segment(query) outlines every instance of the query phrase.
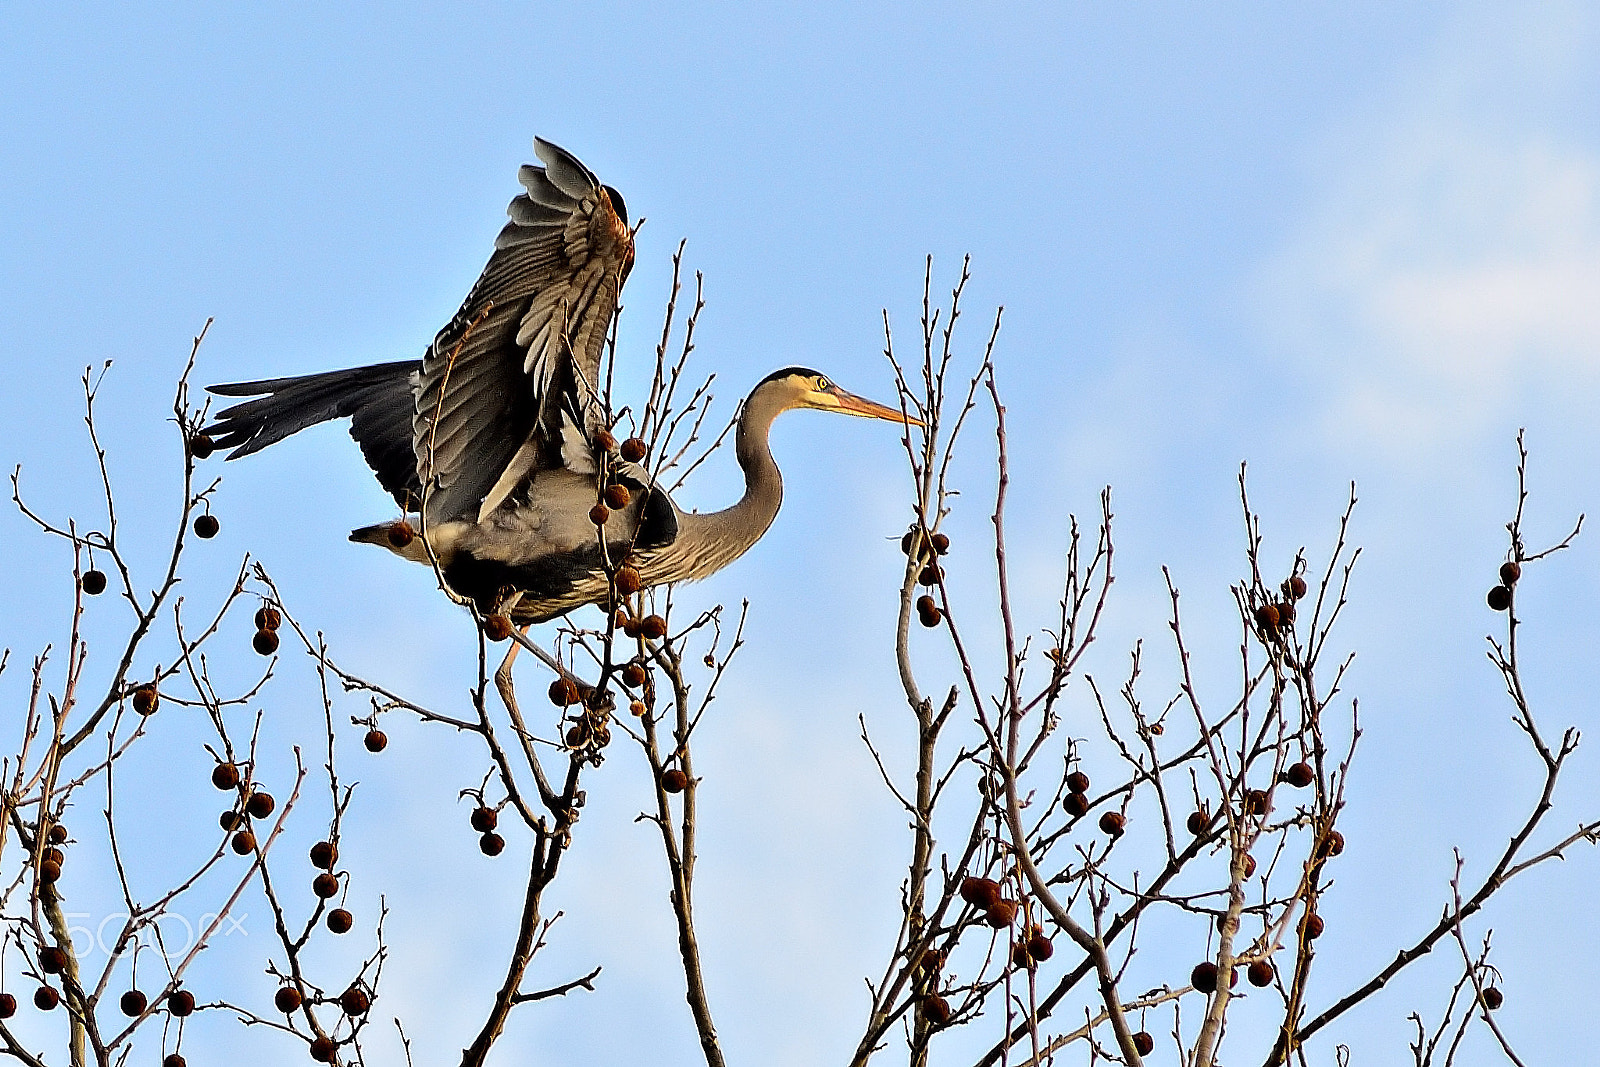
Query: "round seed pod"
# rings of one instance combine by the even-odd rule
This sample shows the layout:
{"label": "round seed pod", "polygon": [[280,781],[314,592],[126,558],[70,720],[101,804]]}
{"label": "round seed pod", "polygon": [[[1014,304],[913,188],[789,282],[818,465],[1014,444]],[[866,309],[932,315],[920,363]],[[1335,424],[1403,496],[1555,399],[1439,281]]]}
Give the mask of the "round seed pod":
{"label": "round seed pod", "polygon": [[1034,960],[1042,962],[1051,958],[1053,954],[1053,942],[1040,931],[1035,931],[1027,942],[1027,951]]}
{"label": "round seed pod", "polygon": [[124,992],[119,999],[119,1007],[123,1014],[129,1017],[137,1017],[143,1014],[148,1006],[147,996],[137,989]]}
{"label": "round seed pod", "polygon": [[38,960],[40,969],[47,974],[58,974],[66,967],[66,956],[64,950],[54,945],[46,945],[38,951]]}
{"label": "round seed pod", "polygon": [[363,742],[365,749],[374,754],[382,752],[387,746],[388,740],[387,736],[383,731],[376,728],[370,728],[364,736]]}
{"label": "round seed pod", "polygon": [[593,445],[601,451],[609,453],[617,448],[617,442],[613,434],[603,428],[594,433],[592,440]]}
{"label": "round seed pod", "polygon": [[259,655],[269,656],[276,652],[280,643],[277,633],[271,630],[258,630],[252,638],[252,647]]}
{"label": "round seed pod", "polygon": [[1014,922],[1017,911],[1017,906],[1015,902],[1008,899],[998,899],[985,910],[985,918],[989,925],[997,929],[1009,926]]}
{"label": "round seed pod", "polygon": [[1307,940],[1315,940],[1321,936],[1325,928],[1325,923],[1321,916],[1315,913],[1310,913],[1303,919],[1301,927]]}
{"label": "round seed pod", "polygon": [[248,855],[254,851],[256,846],[256,838],[249,830],[240,830],[234,834],[231,840],[232,851],[241,856]]}
{"label": "round seed pod", "polygon": [[963,900],[979,909],[986,910],[1001,899],[1001,887],[997,882],[991,879],[973,876],[969,876],[962,881],[959,892]]}
{"label": "round seed pod", "polygon": [[1146,1031],[1140,1031],[1131,1035],[1133,1045],[1141,1056],[1150,1055],[1154,1050],[1154,1038]]}
{"label": "round seed pod", "polygon": [[610,515],[610,510],[604,503],[597,503],[588,511],[588,516],[591,523],[596,526],[603,526],[608,522]]}
{"label": "round seed pod", "polygon": [[493,857],[498,855],[504,850],[505,844],[504,838],[496,833],[490,832],[482,835],[480,839],[480,850],[487,856]]}
{"label": "round seed pod", "polygon": [[1489,986],[1482,989],[1481,1001],[1486,1009],[1495,1010],[1502,1006],[1504,1000],[1504,996],[1501,990],[1493,986]]}
{"label": "round seed pod", "polygon": [[1307,762],[1300,761],[1285,769],[1280,776],[1279,780],[1296,788],[1304,788],[1310,785],[1315,777],[1313,769]]}
{"label": "round seed pod", "polygon": [[501,642],[510,638],[514,629],[514,624],[507,615],[495,614],[484,618],[482,625],[483,634],[492,642]]}
{"label": "round seed pod", "polygon": [[1069,792],[1084,794],[1090,786],[1090,778],[1082,771],[1075,771],[1067,776],[1065,783]]}
{"label": "round seed pod", "polygon": [[236,788],[240,781],[240,773],[236,765],[229,763],[222,763],[215,766],[211,774],[211,781],[218,790],[228,790]]}
{"label": "round seed pod", "polygon": [[255,791],[250,796],[246,805],[246,810],[252,818],[264,819],[271,815],[275,807],[275,800],[270,793],[263,791]]}
{"label": "round seed pod", "polygon": [[1013,943],[1010,952],[1010,959],[1012,966],[1018,969],[1031,970],[1036,963],[1028,953],[1026,941],[1020,940]]}
{"label": "round seed pod", "polygon": [[630,688],[637,688],[645,684],[646,678],[646,672],[643,666],[635,662],[631,662],[625,666],[621,672],[621,679],[624,685]]}
{"label": "round seed pod", "polygon": [[308,1051],[313,1060],[319,1062],[332,1062],[338,1046],[331,1038],[324,1036],[316,1038],[310,1042]]}
{"label": "round seed pod", "polygon": [[1270,809],[1270,799],[1266,791],[1258,789],[1254,789],[1246,791],[1244,807],[1246,813],[1252,815],[1265,815]]}
{"label": "round seed pod", "polygon": [[254,624],[257,630],[277,631],[281,624],[281,615],[278,609],[264,604],[254,615]]}
{"label": "round seed pod", "polygon": [[50,844],[59,845],[65,842],[68,838],[68,831],[62,824],[56,823],[50,826],[47,835],[47,839]]}
{"label": "round seed pod", "polygon": [[238,811],[228,810],[220,813],[218,821],[221,828],[226,832],[230,833],[239,828],[244,823],[244,818]]}
{"label": "round seed pod", "polygon": [[324,872],[315,877],[312,884],[313,894],[322,899],[330,899],[338,894],[340,887],[339,877],[331,872]]}
{"label": "round seed pod", "polygon": [[577,684],[571,678],[559,677],[550,684],[548,692],[551,702],[560,708],[577,704],[581,698]]}
{"label": "round seed pod", "polygon": [[1513,586],[1520,577],[1521,571],[1520,565],[1513,561],[1506,561],[1499,569],[1499,576],[1503,585],[1507,587]]}
{"label": "round seed pod", "polygon": [[1197,991],[1207,994],[1214,993],[1218,986],[1219,969],[1215,963],[1207,961],[1195,966],[1191,973],[1191,984]]}
{"label": "round seed pod", "polygon": [[932,547],[937,555],[944,555],[948,553],[950,545],[950,540],[948,536],[943,533],[934,533],[931,538]]}
{"label": "round seed pod", "polygon": [[1283,600],[1276,605],[1281,625],[1285,628],[1293,627],[1296,617],[1296,609],[1292,600]]}
{"label": "round seed pod", "polygon": [[1198,810],[1191,813],[1186,820],[1186,827],[1193,836],[1200,836],[1206,832],[1210,823],[1210,816],[1204,811]]}
{"label": "round seed pod", "polygon": [[162,1061],[162,1067],[186,1067],[186,1060],[181,1054],[174,1052],[164,1057]]}
{"label": "round seed pod", "polygon": [[174,1017],[185,1018],[194,1012],[196,1005],[196,999],[193,993],[184,989],[177,989],[167,999],[167,1009]]}
{"label": "round seed pod", "polygon": [[82,573],[79,581],[80,587],[86,595],[97,596],[104,592],[108,584],[106,575],[98,569],[91,569]]}
{"label": "round seed pod", "polygon": [[1275,974],[1274,965],[1268,960],[1262,958],[1252,962],[1247,969],[1247,978],[1251,985],[1260,988],[1264,988],[1272,984]]}
{"label": "round seed pod", "polygon": [[193,523],[194,534],[203,539],[209,539],[215,537],[220,530],[220,522],[216,517],[208,513],[196,517]]}
{"label": "round seed pod", "polygon": [[653,613],[640,621],[640,635],[649,640],[659,640],[667,634],[667,624],[663,617]]}
{"label": "round seed pod", "polygon": [[924,565],[918,577],[918,581],[922,586],[931,587],[937,585],[943,575],[943,569],[932,563]]}
{"label": "round seed pod", "polygon": [[667,770],[662,774],[662,785],[664,790],[669,793],[682,793],[688,785],[688,776],[682,769],[674,767]]}
{"label": "round seed pod", "polygon": [[495,809],[481,805],[473,810],[470,817],[470,824],[472,828],[480,833],[486,833],[495,829],[498,821],[498,815]]}
{"label": "round seed pod", "polygon": [[1276,631],[1280,621],[1278,608],[1275,604],[1267,603],[1257,608],[1254,616],[1258,626],[1263,632],[1270,634]]}
{"label": "round seed pod", "polygon": [[951,1008],[947,1000],[941,996],[935,995],[927,995],[920,1001],[920,1009],[923,1016],[932,1026],[941,1027],[949,1023],[952,1013]]}
{"label": "round seed pod", "polygon": [[349,932],[353,926],[353,916],[347,909],[337,908],[329,911],[325,923],[327,928],[336,935],[342,935]]}
{"label": "round seed pod", "polygon": [[39,881],[46,886],[53,885],[60,879],[62,872],[61,864],[51,860],[45,860],[40,863],[38,877]]}
{"label": "round seed pod", "polygon": [[1288,592],[1290,597],[1297,600],[1305,597],[1308,591],[1308,587],[1304,578],[1298,575],[1294,575],[1288,581]]}
{"label": "round seed pod", "polygon": [[337,848],[329,841],[324,840],[318,842],[312,846],[309,852],[310,862],[317,868],[331,871],[337,860]]}
{"label": "round seed pod", "polygon": [[1120,812],[1112,811],[1106,811],[1099,820],[1099,826],[1102,831],[1112,837],[1120,836],[1125,830],[1125,818]]}
{"label": "round seed pod", "polygon": [[641,717],[647,712],[647,706],[641,701],[635,700],[630,702],[629,708],[630,714],[636,717]]}
{"label": "round seed pod", "polygon": [[637,437],[630,437],[622,443],[620,451],[623,459],[632,463],[638,463],[644,460],[648,452],[648,448],[645,442]]}
{"label": "round seed pod", "polygon": [[60,1004],[60,994],[52,987],[46,985],[38,988],[34,993],[33,1001],[37,1009],[44,1011],[54,1010]]}
{"label": "round seed pod", "polygon": [[135,711],[141,715],[148,716],[154,713],[159,705],[159,693],[153,685],[144,685],[134,691],[132,703]]}
{"label": "round seed pod", "polygon": [[15,1015],[17,1008],[17,1004],[15,996],[9,993],[0,994],[0,1019],[9,1019]]}
{"label": "round seed pod", "polygon": [[1512,600],[1510,588],[1503,585],[1498,585],[1490,589],[1486,598],[1488,606],[1495,611],[1504,611],[1508,609]]}
{"label": "round seed pod", "polygon": [[53,846],[44,848],[40,860],[54,862],[59,865],[64,864],[64,854],[62,850]]}
{"label": "round seed pod", "polygon": [[1318,849],[1318,855],[1326,857],[1334,857],[1340,855],[1344,849],[1345,843],[1342,833],[1336,830],[1330,830],[1327,836],[1321,843]]}
{"label": "round seed pod", "polygon": [[407,520],[401,520],[389,525],[386,531],[386,539],[391,546],[396,549],[403,549],[410,545],[416,538],[416,531]]}
{"label": "round seed pod", "polygon": [[1257,868],[1257,863],[1253,856],[1249,853],[1245,853],[1242,859],[1242,874],[1244,878],[1252,878]]}
{"label": "round seed pod", "polygon": [[1067,814],[1075,818],[1080,818],[1088,813],[1089,807],[1089,802],[1084,794],[1079,792],[1069,792],[1063,800],[1063,808]]}
{"label": "round seed pod", "polygon": [[[943,614],[940,608],[935,605],[925,610],[919,610],[919,620],[925,628],[934,628],[939,626],[943,619]],[[921,599],[932,599],[925,597]]]}
{"label": "round seed pod", "polygon": [[188,445],[188,452],[194,459],[203,460],[208,458],[215,452],[215,441],[210,435],[203,433],[198,433],[189,438]]}
{"label": "round seed pod", "polygon": [[638,592],[642,587],[642,580],[637,569],[631,566],[623,566],[617,570],[614,581],[616,590],[623,595],[631,595]]}
{"label": "round seed pod", "polygon": [[606,488],[603,498],[606,505],[612,509],[619,511],[627,507],[631,499],[631,494],[626,486],[619,484],[614,484]]}
{"label": "round seed pod", "polygon": [[568,746],[574,748],[580,747],[588,740],[588,732],[583,723],[579,723],[569,728],[565,735],[565,741]]}
{"label": "round seed pod", "polygon": [[340,994],[338,1001],[339,1005],[346,1015],[354,1017],[366,1014],[370,1007],[370,997],[366,992],[357,986],[353,985]]}

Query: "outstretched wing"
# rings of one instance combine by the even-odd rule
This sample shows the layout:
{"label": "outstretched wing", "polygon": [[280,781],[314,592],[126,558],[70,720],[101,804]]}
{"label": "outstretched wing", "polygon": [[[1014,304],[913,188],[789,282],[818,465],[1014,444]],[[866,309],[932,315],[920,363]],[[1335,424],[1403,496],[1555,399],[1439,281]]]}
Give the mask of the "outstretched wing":
{"label": "outstretched wing", "polygon": [[588,439],[599,423],[598,376],[602,350],[622,285],[633,262],[632,240],[621,199],[567,151],[538,139],[535,151],[546,166],[523,165],[518,176],[526,192],[512,200],[493,255],[456,316],[438,335],[423,360],[412,422],[416,468],[431,521],[484,517],[539,470],[564,465],[581,472],[593,468]]}

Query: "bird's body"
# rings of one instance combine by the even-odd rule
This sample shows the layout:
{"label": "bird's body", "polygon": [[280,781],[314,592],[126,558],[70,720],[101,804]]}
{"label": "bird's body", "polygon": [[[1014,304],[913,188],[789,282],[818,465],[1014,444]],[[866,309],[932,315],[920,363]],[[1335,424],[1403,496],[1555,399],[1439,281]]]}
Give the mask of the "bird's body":
{"label": "bird's body", "polygon": [[[647,586],[703,577],[743,554],[768,529],[781,504],[782,480],[766,442],[772,420],[785,410],[806,406],[909,423],[903,413],[848,394],[814,371],[795,367],[769,375],[747,397],[738,424],[735,453],[747,479],[745,495],[731,508],[705,515],[681,512],[643,466],[614,451],[597,387],[601,350],[634,254],[621,197],[562,149],[537,141],[544,168],[524,166],[518,175],[527,191],[513,200],[492,258],[455,317],[420,359],[304,376],[210,387],[213,393],[253,398],[223,410],[209,432],[237,459],[320,421],[350,416],[352,432],[379,481],[411,517],[356,530],[350,540],[381,545],[413,561],[438,564],[449,588],[487,612],[507,609],[517,623],[545,622],[587,603],[608,603],[617,565],[625,560]],[[607,488],[621,485],[628,500],[597,526],[590,514]]]}

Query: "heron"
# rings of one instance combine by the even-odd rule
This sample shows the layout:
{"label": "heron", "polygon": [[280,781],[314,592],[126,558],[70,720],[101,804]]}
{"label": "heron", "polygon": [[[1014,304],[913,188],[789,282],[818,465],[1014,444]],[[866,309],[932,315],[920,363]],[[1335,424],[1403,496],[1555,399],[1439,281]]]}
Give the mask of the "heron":
{"label": "heron", "polygon": [[643,462],[643,443],[630,438],[619,449],[598,390],[602,354],[621,291],[635,258],[624,199],[570,153],[543,139],[534,140],[540,165],[524,164],[517,175],[524,190],[512,200],[489,261],[458,311],[418,359],[306,375],[209,386],[210,393],[245,400],[221,410],[205,432],[235,460],[324,421],[343,417],[378,481],[402,509],[402,517],[354,530],[349,540],[376,545],[412,561],[437,566],[448,591],[486,616],[505,615],[518,625],[547,622],[586,604],[610,604],[615,592],[703,578],[738,559],[768,531],[782,504],[782,478],[769,447],[769,427],[786,410],[812,409],[921,426],[908,413],[849,393],[817,370],[792,366],[767,375],[748,394],[736,419],[735,454],[744,475],[744,494],[729,508],[704,514],[680,510]]}

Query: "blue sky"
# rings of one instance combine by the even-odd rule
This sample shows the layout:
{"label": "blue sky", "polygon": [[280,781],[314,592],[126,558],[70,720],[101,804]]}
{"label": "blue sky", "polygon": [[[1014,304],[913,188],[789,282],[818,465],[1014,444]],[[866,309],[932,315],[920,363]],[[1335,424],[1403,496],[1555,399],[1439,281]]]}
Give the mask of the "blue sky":
{"label": "blue sky", "polygon": [[[101,5],[7,11],[0,25],[0,331],[12,344],[12,385],[0,392],[0,454],[44,509],[86,508],[95,484],[75,398],[83,366],[114,358],[101,416],[130,515],[156,517],[172,495],[169,384],[201,323],[216,317],[196,378],[225,382],[413,356],[449,316],[483,263],[535,134],[568,146],[647,219],[625,301],[622,375],[642,373],[680,237],[709,294],[697,355],[726,408],[771,368],[803,362],[867,396],[891,398],[880,315],[911,338],[926,253],[945,287],[970,251],[969,344],[997,303],[1007,307],[999,352],[1015,457],[1014,552],[1032,625],[1048,617],[1067,511],[1092,514],[1101,485],[1115,489],[1121,576],[1092,674],[1114,678],[1140,636],[1166,673],[1160,567],[1168,564],[1185,592],[1206,681],[1222,699],[1232,671],[1228,592],[1244,565],[1234,477],[1246,461],[1271,560],[1285,567],[1300,544],[1324,552],[1352,479],[1361,493],[1354,538],[1366,547],[1344,636],[1367,725],[1330,921],[1354,932],[1324,966],[1320,1002],[1371,972],[1442,907],[1453,843],[1481,865],[1529,801],[1534,778],[1481,642],[1498,620],[1483,608],[1514,501],[1514,431],[1526,426],[1532,454],[1530,540],[1554,540],[1595,500],[1600,331],[1600,22],[1585,4],[1060,5],[544,6],[478,3],[425,7]],[[897,816],[855,734],[859,710],[886,736],[901,728],[888,638],[906,504],[897,442],[885,426],[796,413],[773,436],[788,495],[776,527],[739,565],[688,594],[698,602],[754,600],[750,643],[699,743],[707,807],[700,887],[713,1004],[732,1058],[778,1064],[832,1062],[845,1055],[865,1009],[859,978],[879,967],[905,848]],[[470,631],[420,571],[343,540],[348,529],[390,516],[390,507],[341,430],[323,427],[224,471],[223,536],[196,555],[198,599],[252,549],[346,663],[443,704],[470,682]],[[379,841],[415,841],[353,859],[366,914],[388,892],[395,955],[385,999],[428,1063],[463,1044],[502,956],[524,871],[477,857],[454,792],[482,774],[465,743],[397,723],[390,751],[374,762],[348,733],[344,764],[362,783],[354,819]],[[601,992],[518,1014],[500,1056],[693,1062],[653,839],[631,820],[645,796],[639,761],[620,751],[590,782],[591,807],[553,903],[567,911],[542,962],[552,982],[605,963]],[[1595,1040],[1593,951],[1569,926],[1598,870],[1582,851],[1506,892],[1491,919],[1510,994],[1503,1023],[1535,1061]],[[1600,566],[1590,541],[1531,573],[1521,593],[1528,681],[1548,728],[1592,726]],[[59,634],[67,564],[6,514],[0,614],[19,657]],[[952,529],[956,594],[984,610],[987,432],[972,435]],[[1374,1002],[1337,1035],[1379,1063],[1403,1056],[1406,1013],[1430,1006],[1447,960]],[[215,1019],[191,1033],[194,1050],[248,1047],[255,1062],[299,1062],[300,1049]],[[1600,809],[1600,775],[1582,750],[1561,789],[1552,831]],[[1181,978],[1202,946],[1152,944],[1140,959],[1152,984]],[[680,502],[718,507],[739,492],[729,459],[706,468]],[[147,785],[155,812],[213,800],[163,780],[154,762]],[[281,755],[307,729],[298,712],[269,706],[269,737]],[[129,521],[143,559],[158,558],[159,532]],[[162,743],[192,758],[193,742],[176,724]],[[20,676],[0,680],[11,730]],[[246,950],[229,980],[261,983]]]}

